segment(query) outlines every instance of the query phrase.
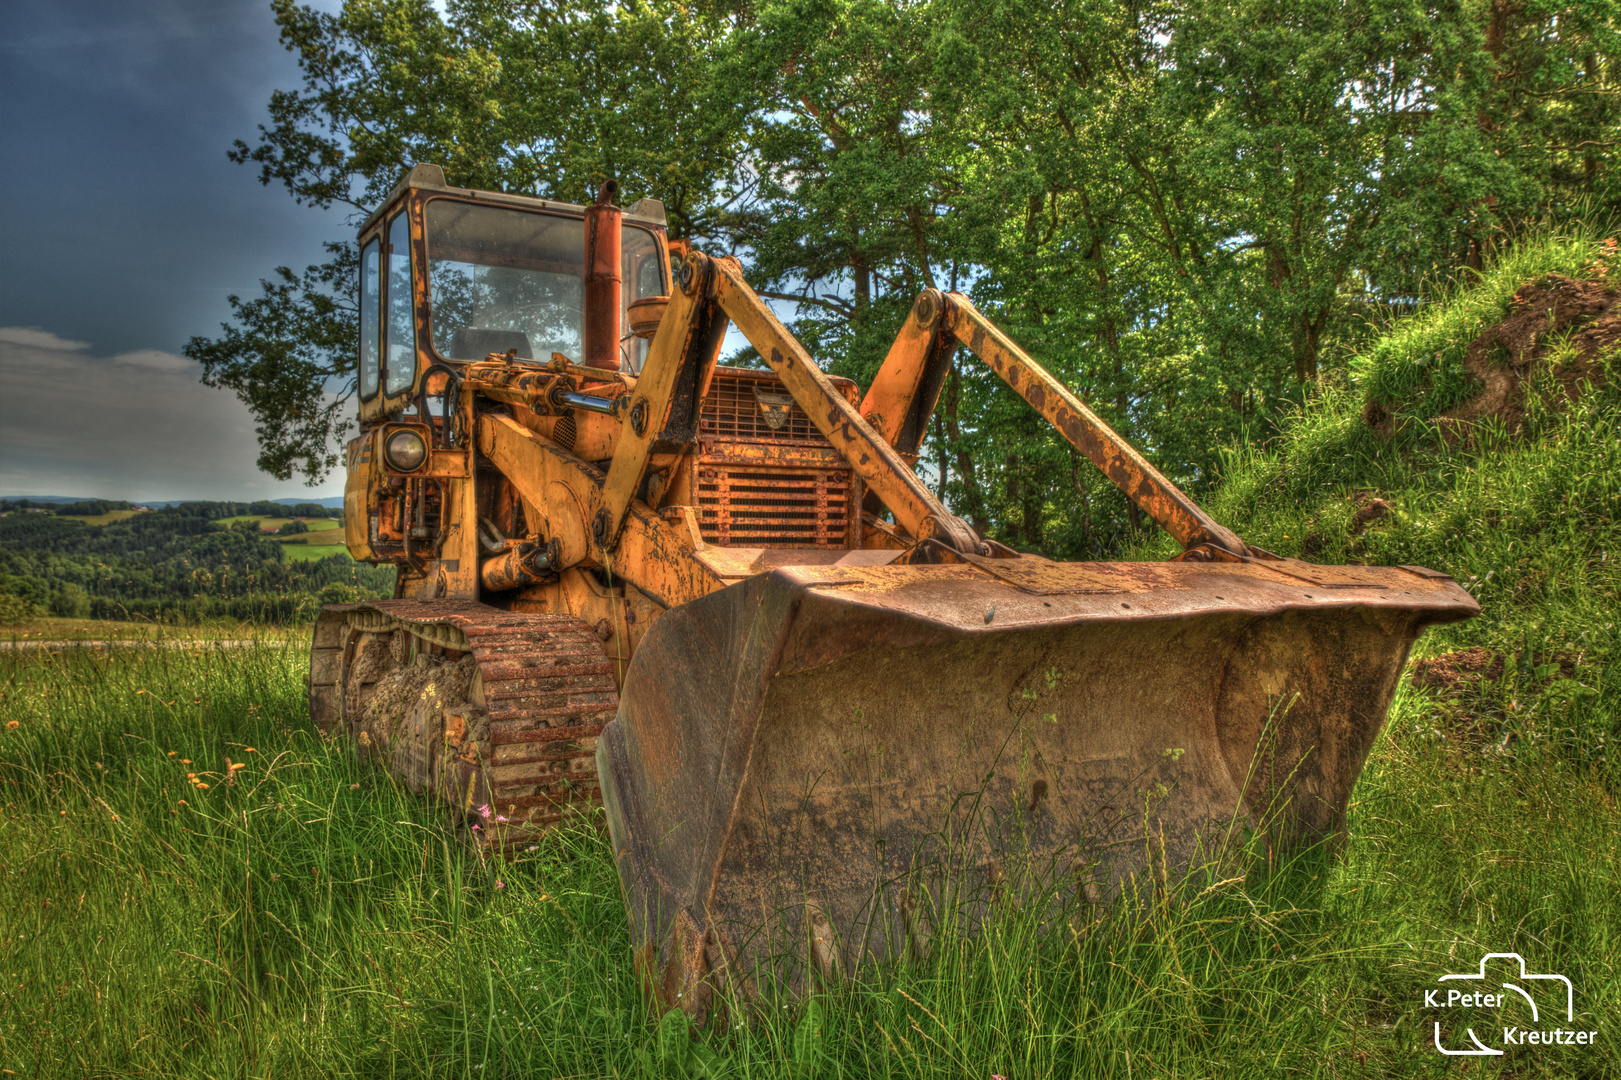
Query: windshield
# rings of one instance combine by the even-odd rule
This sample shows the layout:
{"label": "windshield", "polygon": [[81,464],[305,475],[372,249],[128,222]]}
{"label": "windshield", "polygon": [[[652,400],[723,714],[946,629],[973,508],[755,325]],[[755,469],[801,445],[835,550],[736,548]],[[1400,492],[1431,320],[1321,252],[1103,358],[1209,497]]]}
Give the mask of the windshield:
{"label": "windshield", "polygon": [[[478,361],[490,353],[516,349],[519,357],[546,360],[555,351],[578,363],[582,358],[584,224],[579,218],[491,207],[436,197],[427,204],[426,221],[433,346],[442,358]],[[628,225],[623,230],[622,290],[625,303],[664,292],[664,272],[652,232]],[[631,338],[620,345],[627,371],[639,371],[647,342]],[[622,315],[622,336],[629,334]]]}

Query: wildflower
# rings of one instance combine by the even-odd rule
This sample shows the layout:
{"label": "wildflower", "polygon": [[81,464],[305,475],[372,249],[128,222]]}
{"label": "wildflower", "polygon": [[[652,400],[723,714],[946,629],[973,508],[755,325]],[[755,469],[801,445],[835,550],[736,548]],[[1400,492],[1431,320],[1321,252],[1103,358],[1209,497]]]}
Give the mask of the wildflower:
{"label": "wildflower", "polygon": [[256,753],[255,748],[251,747],[246,747],[245,750],[246,753]]}
{"label": "wildflower", "polygon": [[13,730],[20,727],[20,722],[14,719],[9,721],[8,721],[6,726],[8,730]]}
{"label": "wildflower", "polygon": [[231,771],[239,770],[246,767],[244,763],[234,763],[229,766]]}
{"label": "wildflower", "polygon": [[199,782],[195,785],[200,789],[207,789],[211,786],[208,784],[203,782]]}
{"label": "wildflower", "polygon": [[506,816],[499,815],[495,818],[498,823],[508,823],[510,819]]}
{"label": "wildflower", "polygon": [[491,817],[491,810],[489,804],[482,804],[476,811],[480,817],[487,818]]}
{"label": "wildflower", "polygon": [[183,807],[189,805],[186,800],[182,799],[177,801],[177,805]]}
{"label": "wildflower", "polygon": [[169,757],[173,757],[177,756],[178,751],[171,751],[166,755]]}
{"label": "wildflower", "polygon": [[181,759],[180,763],[185,764],[190,764],[193,762],[189,759]]}
{"label": "wildflower", "polygon": [[504,882],[498,878],[495,882],[495,887],[497,890],[501,890],[505,888]]}
{"label": "wildflower", "polygon": [[353,791],[359,789],[361,785],[357,782],[349,785],[349,790]]}

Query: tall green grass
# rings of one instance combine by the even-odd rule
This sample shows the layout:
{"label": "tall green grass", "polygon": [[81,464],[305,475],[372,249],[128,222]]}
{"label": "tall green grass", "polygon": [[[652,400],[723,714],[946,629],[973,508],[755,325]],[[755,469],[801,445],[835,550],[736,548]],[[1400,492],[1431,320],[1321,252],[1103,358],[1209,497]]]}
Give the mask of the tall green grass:
{"label": "tall green grass", "polygon": [[1356,796],[1345,858],[1308,857],[1279,872],[1145,882],[1135,902],[1092,906],[1071,895],[1059,918],[1040,900],[998,905],[974,935],[938,937],[929,955],[800,1003],[771,1003],[760,1017],[690,1033],[680,1013],[660,1019],[645,1009],[633,978],[623,906],[605,842],[588,826],[508,862],[483,860],[461,848],[433,811],[320,737],[304,718],[300,647],[173,653],[145,650],[0,660],[0,868],[0,1063],[20,1076],[307,1076],[1166,1077],[1439,1075],[1447,1065],[1430,1047],[1422,990],[1487,950],[1519,950],[1576,982],[1580,1023],[1603,1031],[1601,1046],[1526,1050],[1484,1071],[1524,1077],[1621,1074],[1617,956],[1620,828],[1613,792],[1560,756],[1460,759],[1437,734],[1437,706],[1405,691]]}

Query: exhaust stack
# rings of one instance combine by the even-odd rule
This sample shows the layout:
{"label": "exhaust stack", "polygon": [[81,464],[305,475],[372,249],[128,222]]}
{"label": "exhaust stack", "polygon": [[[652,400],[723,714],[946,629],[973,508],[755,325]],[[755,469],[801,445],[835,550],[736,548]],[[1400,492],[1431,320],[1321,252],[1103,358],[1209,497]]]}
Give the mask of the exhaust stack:
{"label": "exhaust stack", "polygon": [[621,253],[622,210],[612,202],[618,191],[617,181],[609,179],[602,184],[595,201],[585,212],[585,259],[583,340],[584,366],[614,371],[621,369],[620,332],[622,307],[620,270]]}

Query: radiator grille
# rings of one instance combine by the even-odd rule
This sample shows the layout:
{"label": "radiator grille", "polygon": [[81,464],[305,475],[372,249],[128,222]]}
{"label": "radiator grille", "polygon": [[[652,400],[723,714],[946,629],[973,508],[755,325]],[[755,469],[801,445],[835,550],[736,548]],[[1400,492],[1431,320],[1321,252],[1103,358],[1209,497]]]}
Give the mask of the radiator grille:
{"label": "radiator grille", "polygon": [[849,470],[707,466],[699,468],[697,488],[699,526],[705,541],[723,546],[793,548],[841,548],[845,546],[851,487]]}
{"label": "radiator grille", "polygon": [[[826,443],[824,437],[779,381],[769,374],[717,370],[713,377],[700,414],[699,434],[701,438],[716,440],[753,440]],[[771,413],[777,410],[787,411],[777,428],[770,426]],[[836,386],[848,380],[835,380]]]}

